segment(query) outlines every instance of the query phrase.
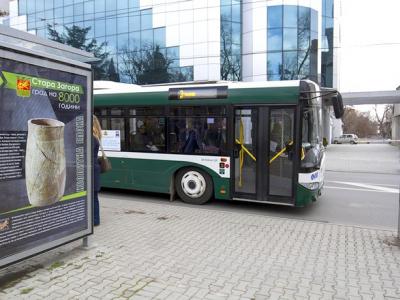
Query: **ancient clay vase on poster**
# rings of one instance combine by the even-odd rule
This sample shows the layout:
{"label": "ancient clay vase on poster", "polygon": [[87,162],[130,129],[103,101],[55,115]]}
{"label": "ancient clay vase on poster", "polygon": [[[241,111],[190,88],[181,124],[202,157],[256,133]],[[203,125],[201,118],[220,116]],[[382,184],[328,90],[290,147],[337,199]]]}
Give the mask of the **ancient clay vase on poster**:
{"label": "ancient clay vase on poster", "polygon": [[28,133],[25,166],[25,175],[28,198],[31,205],[36,206],[44,206],[52,204],[60,200],[64,194],[66,178],[66,167],[64,141],[64,123],[56,120],[55,119],[32,119],[28,121]]}

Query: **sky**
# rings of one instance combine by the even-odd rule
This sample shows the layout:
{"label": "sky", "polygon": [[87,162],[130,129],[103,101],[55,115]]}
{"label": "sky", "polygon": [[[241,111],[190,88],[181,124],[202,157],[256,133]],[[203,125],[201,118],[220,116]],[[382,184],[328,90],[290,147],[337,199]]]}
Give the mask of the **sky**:
{"label": "sky", "polygon": [[341,92],[373,91],[394,90],[400,85],[400,33],[399,35],[400,21],[399,15],[400,9],[400,0],[341,0],[341,7],[340,32],[341,44],[339,53],[340,57],[340,69],[339,88]]}

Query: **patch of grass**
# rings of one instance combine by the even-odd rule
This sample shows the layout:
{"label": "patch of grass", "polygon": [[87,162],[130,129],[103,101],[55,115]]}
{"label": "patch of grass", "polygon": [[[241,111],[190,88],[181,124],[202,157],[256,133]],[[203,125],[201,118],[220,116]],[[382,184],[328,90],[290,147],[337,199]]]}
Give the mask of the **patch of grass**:
{"label": "patch of grass", "polygon": [[21,290],[20,294],[23,294],[21,295],[26,294],[27,294],[31,292],[34,288],[25,288]]}
{"label": "patch of grass", "polygon": [[59,261],[55,262],[47,269],[50,271],[51,271],[58,268],[62,267],[64,264],[64,262],[57,262]]}

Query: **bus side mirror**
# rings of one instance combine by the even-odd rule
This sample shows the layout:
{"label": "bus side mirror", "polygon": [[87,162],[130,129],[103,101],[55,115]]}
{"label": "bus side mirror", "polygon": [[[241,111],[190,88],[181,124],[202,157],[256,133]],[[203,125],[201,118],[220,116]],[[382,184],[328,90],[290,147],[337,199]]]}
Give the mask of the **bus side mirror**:
{"label": "bus side mirror", "polygon": [[334,112],[335,116],[337,119],[342,118],[342,117],[344,113],[344,108],[343,101],[342,97],[340,93],[336,93],[338,94],[334,96],[331,98],[333,109],[334,107]]}

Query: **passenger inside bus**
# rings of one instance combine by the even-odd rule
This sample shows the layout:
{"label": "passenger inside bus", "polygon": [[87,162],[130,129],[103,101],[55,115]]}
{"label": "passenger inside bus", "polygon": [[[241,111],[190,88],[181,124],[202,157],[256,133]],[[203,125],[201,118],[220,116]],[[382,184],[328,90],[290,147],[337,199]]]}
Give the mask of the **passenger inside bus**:
{"label": "passenger inside bus", "polygon": [[138,120],[140,121],[137,121],[137,130],[135,134],[134,133],[131,140],[132,150],[135,151],[151,151],[156,152],[160,150],[154,145],[150,135],[148,133],[145,126],[144,122],[142,120]]}

